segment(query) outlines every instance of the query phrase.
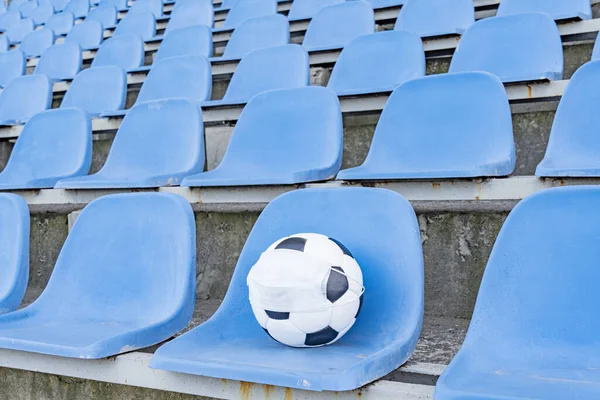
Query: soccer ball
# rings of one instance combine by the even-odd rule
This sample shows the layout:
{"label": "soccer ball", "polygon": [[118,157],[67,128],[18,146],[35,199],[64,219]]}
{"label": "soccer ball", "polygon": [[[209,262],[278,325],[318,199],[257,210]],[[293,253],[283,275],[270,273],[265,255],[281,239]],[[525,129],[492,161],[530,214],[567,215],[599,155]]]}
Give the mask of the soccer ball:
{"label": "soccer ball", "polygon": [[361,269],[348,249],[338,241],[321,234],[309,233],[302,233],[283,238],[272,244],[261,256],[249,273],[247,281],[251,306],[255,317],[264,330],[276,341],[292,347],[317,347],[333,343],[342,337],[354,325],[362,304],[363,282]]}

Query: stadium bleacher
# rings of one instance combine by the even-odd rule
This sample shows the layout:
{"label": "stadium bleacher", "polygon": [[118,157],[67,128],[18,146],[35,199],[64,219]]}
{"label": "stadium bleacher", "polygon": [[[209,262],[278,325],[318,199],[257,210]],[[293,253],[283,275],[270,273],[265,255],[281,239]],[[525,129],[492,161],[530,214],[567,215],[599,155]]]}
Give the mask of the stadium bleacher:
{"label": "stadium bleacher", "polygon": [[[332,399],[597,398],[600,380],[596,341],[596,216],[600,161],[595,129],[600,67],[600,0],[128,0],[10,0],[0,11],[0,186],[0,324],[0,398],[126,398]],[[270,340],[253,320],[244,279],[259,254],[275,239],[302,231],[323,231],[350,245],[364,271],[367,294],[357,325],[336,344],[316,349],[289,349]]]}

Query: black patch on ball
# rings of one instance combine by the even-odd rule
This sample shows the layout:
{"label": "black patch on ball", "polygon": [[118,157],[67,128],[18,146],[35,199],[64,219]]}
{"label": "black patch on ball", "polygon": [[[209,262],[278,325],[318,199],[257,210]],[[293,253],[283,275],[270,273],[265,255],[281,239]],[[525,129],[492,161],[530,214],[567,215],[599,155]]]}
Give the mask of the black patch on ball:
{"label": "black patch on ball", "polygon": [[339,273],[331,271],[327,282],[326,291],[326,295],[328,300],[333,303],[338,300],[347,292],[349,288],[349,284],[346,276],[343,274],[344,272],[342,268],[337,266],[333,266],[332,269],[342,272],[343,273]]}
{"label": "black patch on ball", "polygon": [[338,332],[329,326],[316,332],[312,333],[306,335],[305,344],[307,346],[317,346],[326,344],[334,340],[338,336]]}
{"label": "black patch on ball", "polygon": [[337,240],[333,238],[329,238],[329,240],[333,241],[343,252],[343,254],[347,255],[353,258],[354,258],[352,254],[347,247]]}
{"label": "black patch on ball", "polygon": [[265,312],[269,318],[273,319],[274,320],[285,320],[289,319],[289,312],[281,312],[271,311],[265,310]]}
{"label": "black patch on ball", "polygon": [[363,300],[364,296],[361,295],[359,299],[359,307],[356,313],[355,318],[355,320],[358,316],[362,308],[363,304]]}
{"label": "black patch on ball", "polygon": [[303,252],[305,247],[306,241],[308,241],[304,238],[298,237],[291,237],[284,240],[277,245],[275,249],[286,249],[298,251]]}

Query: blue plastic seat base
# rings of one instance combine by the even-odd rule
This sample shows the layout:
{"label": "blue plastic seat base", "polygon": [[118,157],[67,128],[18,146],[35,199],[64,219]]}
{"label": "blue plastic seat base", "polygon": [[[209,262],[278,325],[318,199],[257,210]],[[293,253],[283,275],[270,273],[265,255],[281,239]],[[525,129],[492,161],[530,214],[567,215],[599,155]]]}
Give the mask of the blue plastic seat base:
{"label": "blue plastic seat base", "polygon": [[128,110],[114,110],[114,111],[102,113],[98,116],[101,118],[116,118],[123,117],[127,114]]}
{"label": "blue plastic seat base", "polygon": [[59,189],[110,189],[133,188],[155,188],[167,186],[171,186],[178,182],[172,182],[172,176],[145,178],[141,176],[135,176],[135,178],[131,180],[116,180],[104,177],[101,173],[97,173],[91,175],[74,178],[64,179],[60,181],[56,184],[55,188]]}
{"label": "blue plastic seat base", "polygon": [[250,99],[241,99],[237,100],[226,100],[228,101],[220,100],[216,100],[206,101],[202,103],[201,102],[201,107],[225,107],[230,106],[243,105],[247,103]]}
{"label": "blue plastic seat base", "polygon": [[346,96],[350,97],[351,96],[359,96],[366,95],[381,94],[390,93],[394,91],[399,85],[394,85],[392,86],[388,86],[374,87],[370,90],[366,91],[367,90],[348,90],[336,91],[336,93],[339,97]]}
{"label": "blue plastic seat base", "polygon": [[233,32],[233,29],[231,28],[226,28],[220,27],[222,28],[213,28],[213,33]]}
{"label": "blue plastic seat base", "polygon": [[253,170],[255,171],[241,170],[236,172],[229,170],[218,170],[217,169],[184,178],[181,184],[182,187],[208,187],[231,186],[280,185],[291,185],[310,182],[318,182],[319,180],[314,179],[314,171],[298,171],[293,174],[285,173],[279,174],[275,171],[267,171]]}

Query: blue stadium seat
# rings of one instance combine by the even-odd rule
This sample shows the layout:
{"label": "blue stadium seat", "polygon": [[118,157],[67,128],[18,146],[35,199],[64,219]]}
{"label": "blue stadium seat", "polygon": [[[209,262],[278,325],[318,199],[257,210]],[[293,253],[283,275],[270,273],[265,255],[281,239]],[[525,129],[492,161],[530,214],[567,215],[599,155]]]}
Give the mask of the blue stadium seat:
{"label": "blue stadium seat", "polygon": [[68,80],[73,79],[82,68],[82,54],[81,49],[77,43],[69,42],[55,45],[46,50],[39,59],[38,63],[33,74],[44,74],[54,81]]}
{"label": "blue stadium seat", "polygon": [[21,20],[21,13],[18,11],[8,11],[0,16],[0,32],[6,32],[10,26],[17,22]]}
{"label": "blue stadium seat", "polygon": [[222,57],[217,57],[213,60],[233,60],[240,59],[253,51],[269,47],[287,45],[290,41],[290,29],[288,21],[286,17],[279,14],[249,19],[241,23],[233,32],[226,46]]}
{"label": "blue stadium seat", "polygon": [[118,24],[114,31],[113,37],[124,35],[134,34],[140,36],[145,41],[153,39],[156,34],[156,21],[154,15],[148,11],[141,11],[131,14],[128,13]]}
{"label": "blue stadium seat", "polygon": [[310,82],[310,66],[308,54],[299,44],[288,44],[283,46],[271,47],[257,50],[243,57],[239,63],[222,100],[206,102],[202,106],[211,106],[231,104],[242,104],[247,102],[256,95],[267,90],[282,89],[289,89],[308,86]]}
{"label": "blue stadium seat", "polygon": [[303,44],[307,51],[316,51],[342,48],[357,37],[375,32],[375,19],[373,10],[371,5],[363,1],[349,1],[344,3],[325,7],[318,12],[312,19],[308,27],[304,37]]}
{"label": "blue stadium seat", "polygon": [[600,188],[592,186],[552,188],[529,196],[516,205],[506,220],[498,236],[484,272],[472,319],[464,342],[461,349],[438,380],[435,395],[435,400],[476,399],[542,399],[551,400],[600,398],[600,355],[597,336],[600,326],[597,316],[600,300],[597,239],[600,235]]}
{"label": "blue stadium seat", "polygon": [[425,76],[425,54],[422,41],[417,35],[411,32],[398,30],[396,31],[387,31],[358,37],[344,47],[332,71],[328,86],[339,95],[358,95],[367,93],[392,91],[405,81]]}
{"label": "blue stadium seat", "polygon": [[24,127],[15,144],[5,168],[0,174],[0,190],[36,189],[51,188],[61,179],[88,174],[91,165],[92,155],[92,133],[91,120],[85,111],[75,108],[63,108],[65,109],[43,111],[33,116]]}
{"label": "blue stadium seat", "polygon": [[90,10],[90,4],[89,0],[70,0],[63,11],[67,12],[71,12],[75,18],[85,18],[88,14]]}
{"label": "blue stadium seat", "polygon": [[567,1],[557,0],[503,0],[498,7],[497,16],[501,16],[512,15],[521,13],[542,12],[546,14],[554,20],[586,20],[592,18],[592,12],[590,0],[571,0]]}
{"label": "blue stadium seat", "polygon": [[[224,10],[228,10],[230,9],[241,0],[222,0],[222,1],[219,8],[215,7],[215,11],[217,10],[221,11]],[[182,0],[178,0],[180,1]]]}
{"label": "blue stadium seat", "polygon": [[[196,55],[192,56],[182,56],[164,59],[157,62],[153,65],[144,82],[140,90],[135,104],[157,100],[175,98],[183,98],[198,103],[210,99],[212,88],[212,76],[211,65],[207,58],[203,56]],[[125,115],[127,110],[102,113],[101,117],[111,117]]]}
{"label": "blue stadium seat", "polygon": [[5,33],[6,34],[10,44],[17,44],[21,42],[26,35],[34,30],[34,23],[32,19],[28,18],[25,18],[11,24]]}
{"label": "blue stadium seat", "polygon": [[7,8],[8,12],[12,12],[19,11],[20,6],[28,0],[13,0],[8,3],[8,7]]}
{"label": "blue stadium seat", "polygon": [[99,359],[142,348],[164,341],[186,326],[192,316],[195,297],[195,226],[193,212],[188,202],[179,195],[165,193],[137,193],[104,196],[90,203],[81,213],[65,241],[47,286],[38,299],[28,307],[0,317],[0,347],[18,350],[84,359]]}
{"label": "blue stadium seat", "polygon": [[600,142],[598,135],[596,111],[600,102],[600,60],[595,60],[583,65],[573,75],[563,95],[556,113],[544,159],[537,167],[536,175],[544,177],[591,177],[600,176],[600,159],[598,155],[600,148]]}
{"label": "blue stadium seat", "polygon": [[37,1],[35,0],[29,0],[24,2],[19,6],[19,10],[23,18],[29,18],[32,12],[38,5]]}
{"label": "blue stadium seat", "polygon": [[231,8],[227,15],[222,27],[214,30],[215,32],[233,30],[237,28],[241,23],[248,19],[277,14],[277,0],[246,0],[241,1]]}
{"label": "blue stadium seat", "polygon": [[72,13],[66,11],[54,15],[46,22],[45,27],[53,30],[56,35],[63,36],[69,33],[74,24],[74,17]]}
{"label": "blue stadium seat", "polygon": [[337,177],[342,180],[367,180],[465,178],[509,175],[514,169],[516,161],[511,112],[505,89],[497,77],[485,72],[435,75],[406,82],[396,89],[389,98],[379,120],[367,158],[361,166],[341,171]]}
{"label": "blue stadium seat", "polygon": [[91,116],[97,116],[105,112],[120,110],[125,106],[127,87],[127,74],[122,68],[115,66],[105,66],[85,69],[75,76],[62,100],[61,108],[77,107],[86,110]]}
{"label": "blue stadium seat", "polygon": [[122,35],[110,38],[103,43],[98,50],[90,66],[94,67],[98,66],[115,65],[120,67],[127,71],[138,68],[143,65],[145,55],[144,42],[140,36],[134,35]]}
{"label": "blue stadium seat", "polygon": [[0,125],[11,125],[23,123],[37,113],[50,108],[52,99],[52,83],[48,77],[41,75],[29,75],[17,77],[11,80],[4,88],[0,95]]}
{"label": "blue stadium seat", "polygon": [[542,13],[531,13],[500,17],[488,18],[477,21],[463,35],[451,61],[450,72],[485,71],[497,75],[504,83],[551,80],[561,80],[563,73],[563,53],[561,37],[554,21]]}
{"label": "blue stadium seat", "polygon": [[54,7],[50,4],[40,4],[35,8],[26,16],[32,19],[35,25],[42,25],[46,23],[54,14]]}
{"label": "blue stadium seat", "polygon": [[66,6],[69,2],[71,0],[51,0],[51,4],[52,4],[56,12],[58,12],[63,11]]}
{"label": "blue stadium seat", "polygon": [[224,158],[217,169],[185,178],[181,186],[229,186],[293,184],[332,179],[339,170],[342,158],[343,139],[342,116],[339,102],[333,91],[322,87],[306,87],[302,88],[267,91],[257,95],[246,105],[234,129]]}
{"label": "blue stadium seat", "polygon": [[26,55],[19,49],[9,51],[0,53],[0,87],[4,87],[12,80],[17,77],[24,75],[26,71]]}
{"label": "blue stadium seat", "polygon": [[98,7],[111,6],[115,7],[118,11],[123,11],[128,10],[128,0],[101,0],[98,5]]}
{"label": "blue stadium seat", "polygon": [[202,25],[197,25],[179,29],[166,33],[155,55],[154,62],[171,57],[187,55],[201,55],[209,58],[213,50],[212,32],[209,27]]}
{"label": "blue stadium seat", "polygon": [[[217,312],[205,323],[159,348],[151,360],[150,367],[178,372],[318,391],[323,390],[342,391],[354,389],[384,376],[404,363],[413,353],[421,331],[423,317],[424,275],[422,248],[417,218],[409,202],[400,195],[389,190],[370,188],[321,188],[297,190],[280,196],[267,205],[254,226],[239,258],[226,296]],[[341,241],[348,247],[361,267],[366,288],[361,312],[352,329],[335,344],[312,349],[294,349],[278,343],[270,338],[256,321],[248,300],[247,276],[250,269],[264,250],[276,240],[298,232],[318,232]]]}
{"label": "blue stadium seat", "polygon": [[446,0],[406,0],[396,20],[395,29],[407,30],[412,31],[421,37],[431,37],[451,35],[462,35],[475,21],[475,14],[473,0],[453,0],[451,3]]}
{"label": "blue stadium seat", "polygon": [[365,0],[367,1],[371,4],[374,9],[378,9],[392,7],[397,7],[402,5],[405,4],[406,0]]}
{"label": "blue stadium seat", "polygon": [[155,18],[161,18],[163,15],[163,5],[162,0],[136,0],[134,4],[129,8],[128,15],[133,13],[144,12],[148,11],[152,13]]}
{"label": "blue stadium seat", "polygon": [[0,235],[0,315],[16,310],[19,306],[25,293],[29,277],[29,251],[30,219],[28,205],[20,195],[5,193],[0,195],[0,217],[2,221]]}
{"label": "blue stadium seat", "polygon": [[97,49],[102,44],[104,31],[101,23],[94,20],[87,20],[74,26],[66,37],[65,42],[73,42],[78,44],[83,50]]}
{"label": "blue stadium seat", "polygon": [[49,28],[44,28],[42,29],[34,30],[26,35],[21,42],[19,49],[23,51],[27,57],[39,57],[45,51],[50,47],[54,45],[55,39],[55,34],[53,30]]}
{"label": "blue stadium seat", "polygon": [[100,6],[95,8],[91,10],[85,20],[86,21],[94,20],[102,23],[102,27],[105,29],[115,28],[117,24],[117,9],[113,6],[108,6]]}
{"label": "blue stadium seat", "polygon": [[344,0],[294,0],[291,6],[291,8],[288,14],[288,19],[291,21],[295,20],[310,19],[320,11],[324,7],[336,4],[344,3]]}
{"label": "blue stadium seat", "polygon": [[129,111],[123,120],[116,135],[105,164],[98,173],[84,177],[67,179],[57,182],[56,188],[78,189],[107,188],[144,188],[179,185],[183,177],[203,171],[205,161],[204,138],[202,112],[196,104],[184,99],[169,99],[138,104]]}
{"label": "blue stadium seat", "polygon": [[9,51],[10,47],[10,45],[6,36],[4,35],[0,35],[0,52],[4,52]]}
{"label": "blue stadium seat", "polygon": [[211,0],[195,0],[191,2],[177,6],[171,11],[170,19],[166,28],[165,33],[167,33],[173,30],[198,25],[204,25],[212,28],[214,23],[214,14]]}

